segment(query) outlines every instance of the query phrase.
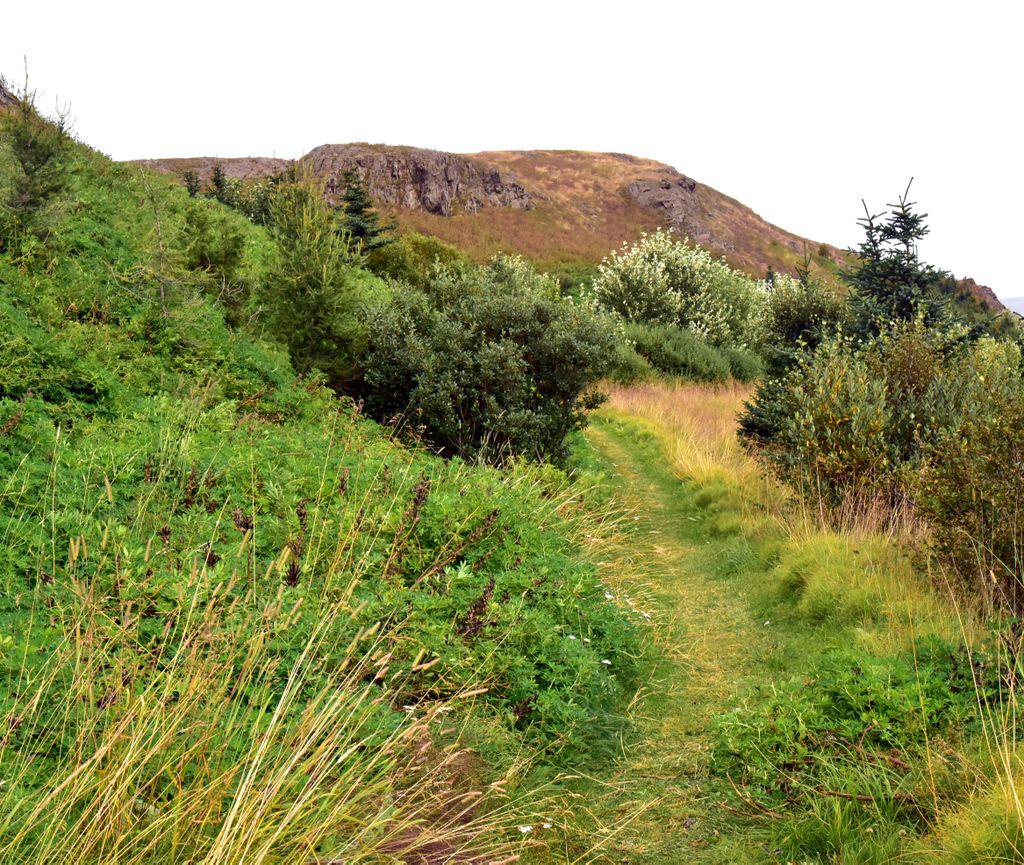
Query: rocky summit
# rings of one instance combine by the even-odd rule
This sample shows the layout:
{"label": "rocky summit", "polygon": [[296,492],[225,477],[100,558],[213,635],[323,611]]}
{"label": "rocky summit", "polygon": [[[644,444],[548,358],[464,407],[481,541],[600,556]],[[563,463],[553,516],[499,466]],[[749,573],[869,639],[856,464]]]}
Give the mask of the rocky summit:
{"label": "rocky summit", "polygon": [[[758,277],[770,269],[792,271],[807,253],[816,267],[829,270],[844,259],[844,252],[828,244],[812,241],[768,223],[743,204],[662,163],[625,154],[576,151],[495,151],[463,155],[411,147],[359,143],[321,145],[299,159],[325,180],[328,195],[335,198],[343,191],[345,171],[356,169],[380,209],[398,220],[401,227],[438,237],[482,260],[502,250],[519,252],[542,266],[598,262],[611,250],[658,228],[671,228]],[[285,160],[261,157],[225,158],[199,157],[141,160],[141,164],[180,176],[190,169],[207,181],[218,161],[228,176],[248,180],[277,173],[290,164]]]}

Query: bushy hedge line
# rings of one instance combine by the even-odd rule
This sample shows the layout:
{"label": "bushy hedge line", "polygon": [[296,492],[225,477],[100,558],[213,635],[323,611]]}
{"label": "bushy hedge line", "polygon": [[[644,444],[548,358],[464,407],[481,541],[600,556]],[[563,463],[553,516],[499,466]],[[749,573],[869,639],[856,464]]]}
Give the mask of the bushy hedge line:
{"label": "bushy hedge line", "polygon": [[499,256],[485,267],[438,268],[425,291],[408,287],[396,290],[394,300],[372,310],[366,321],[368,341],[357,391],[369,413],[381,420],[401,419],[402,423],[419,427],[426,439],[443,453],[501,462],[519,454],[541,461],[560,461],[566,454],[566,435],[585,424],[586,413],[603,399],[592,388],[607,370],[619,335],[611,321],[590,308],[563,298],[555,281],[537,273],[521,259]]}

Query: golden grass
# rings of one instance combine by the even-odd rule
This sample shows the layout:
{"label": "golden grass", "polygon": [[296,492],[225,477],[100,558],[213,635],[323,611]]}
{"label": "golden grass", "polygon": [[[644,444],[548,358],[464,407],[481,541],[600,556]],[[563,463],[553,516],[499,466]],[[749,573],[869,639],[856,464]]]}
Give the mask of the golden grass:
{"label": "golden grass", "polygon": [[553,269],[566,264],[597,264],[610,252],[625,243],[639,239],[641,233],[654,231],[661,224],[656,216],[630,201],[618,196],[602,205],[599,212],[589,219],[583,211],[562,210],[545,202],[530,211],[496,208],[487,208],[476,214],[463,213],[445,217],[420,211],[387,210],[388,216],[397,218],[403,230],[410,230],[436,237],[458,248],[473,260],[484,262],[501,252],[522,254],[541,269]]}
{"label": "golden grass", "polygon": [[[914,647],[917,636],[937,635],[956,645],[978,646],[987,632],[985,612],[976,602],[953,591],[943,571],[921,549],[928,532],[911,513],[896,511],[879,502],[851,502],[836,511],[823,512],[761,474],[760,467],[740,446],[735,435],[736,415],[749,391],[744,388],[658,383],[610,389],[610,411],[641,420],[664,442],[674,473],[694,485],[698,499],[708,490],[718,490],[715,502],[735,509],[742,534],[770,547],[774,536],[775,567],[765,576],[779,591],[790,591],[793,610],[815,622],[837,624],[844,637],[885,656]],[[917,844],[911,860],[963,865],[979,862],[1024,862],[1024,755],[1020,747],[1019,679],[1024,648],[1024,635],[1015,632],[996,645],[1000,656],[975,669],[982,734],[955,760],[942,747],[928,748],[927,767],[937,822],[933,830]],[[996,701],[982,694],[982,687],[992,687],[992,670],[1010,670],[1001,680],[1002,693]]]}
{"label": "golden grass", "polygon": [[965,634],[972,640],[980,631],[977,613],[954,610],[955,599],[942,570],[931,563],[922,572],[924,529],[909,513],[893,513],[879,502],[851,503],[836,511],[823,511],[767,476],[760,464],[742,447],[736,435],[737,417],[752,389],[742,385],[717,386],[688,383],[650,383],[627,387],[610,386],[609,408],[651,423],[665,445],[673,473],[706,489],[726,506],[720,519],[728,523],[731,509],[733,523],[755,540],[780,542],[774,576],[795,593],[797,610],[812,620],[844,619],[861,625],[857,637],[880,652],[908,647],[919,633],[935,633],[954,640]]}
{"label": "golden grass", "polygon": [[662,436],[668,446],[667,455],[675,473],[700,484],[726,480],[743,487],[764,485],[760,469],[744,452],[735,434],[737,412],[753,391],[749,386],[736,384],[720,386],[685,383],[646,383],[633,386],[608,386],[610,408],[645,419],[661,430]]}

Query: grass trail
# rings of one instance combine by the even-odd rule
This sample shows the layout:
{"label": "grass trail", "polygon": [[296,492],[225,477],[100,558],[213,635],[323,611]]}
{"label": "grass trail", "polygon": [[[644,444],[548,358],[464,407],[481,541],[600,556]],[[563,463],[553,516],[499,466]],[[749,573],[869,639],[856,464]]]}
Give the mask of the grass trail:
{"label": "grass trail", "polygon": [[813,678],[823,657],[835,648],[855,646],[882,654],[909,646],[921,626],[933,634],[951,631],[951,620],[928,586],[873,525],[849,525],[841,534],[825,531],[786,504],[784,491],[764,477],[736,441],[734,423],[746,392],[737,389],[653,386],[613,389],[610,405],[595,415],[578,459],[603,476],[623,506],[633,512],[629,567],[646,582],[650,595],[642,600],[655,623],[652,678],[633,706],[637,737],[623,745],[623,756],[610,775],[583,783],[576,812],[582,830],[567,842],[564,861],[606,863],[762,863],[787,861],[775,845],[786,840],[753,804],[747,805],[711,766],[716,718],[750,699],[755,706],[782,681]]}
{"label": "grass trail", "polygon": [[752,862],[765,860],[765,851],[750,839],[749,822],[721,806],[726,793],[708,771],[712,720],[732,704],[739,683],[752,675],[765,676],[765,667],[776,667],[788,641],[780,642],[754,613],[759,603],[736,578],[716,579],[709,570],[710,561],[735,548],[734,532],[714,530],[716,494],[699,484],[679,480],[670,469],[662,432],[654,424],[608,409],[597,417],[588,434],[592,458],[617,487],[624,504],[635,509],[634,556],[651,582],[657,660],[652,679],[635,706],[641,741],[630,747],[592,815],[596,828],[611,835],[598,852],[587,855],[588,861],[646,863],[697,862]]}
{"label": "grass trail", "polygon": [[[653,619],[650,680],[632,705],[633,731],[613,765],[595,778],[578,778],[572,785],[572,805],[559,824],[570,829],[559,851],[548,848],[542,862],[719,865],[800,862],[846,865],[921,860],[912,836],[921,828],[918,818],[901,814],[896,791],[921,805],[921,814],[938,814],[946,805],[934,773],[959,761],[957,727],[942,728],[923,687],[897,718],[887,682],[898,682],[923,635],[957,645],[975,640],[973,620],[959,617],[907,551],[912,547],[900,526],[886,528],[872,511],[850,514],[838,528],[824,526],[763,474],[735,439],[736,415],[746,394],[742,389],[661,385],[613,388],[609,405],[595,415],[576,456],[581,467],[600,477],[630,527],[608,573],[621,574],[620,603]],[[768,733],[762,764],[773,765],[777,745],[799,758],[800,745],[784,730],[809,723],[815,732],[799,741],[841,744],[813,766],[819,774],[796,780],[779,764],[777,782],[800,792],[773,813],[750,797],[757,787],[735,790],[725,775],[737,752],[715,766],[715,743],[736,742],[737,725],[749,724],[756,742],[759,719],[774,706],[784,706],[779,734]],[[899,773],[872,755],[849,759],[877,722],[898,731],[894,744],[880,737],[875,749],[898,748]],[[819,718],[816,688],[834,674],[850,689],[848,701],[827,704],[836,715]],[[932,744],[921,745],[916,729],[927,722],[941,735]],[[812,689],[807,704],[785,702],[799,687]],[[840,746],[849,729],[857,739],[848,754]],[[966,774],[952,785],[975,783]],[[718,732],[723,715],[729,725],[725,734]]]}

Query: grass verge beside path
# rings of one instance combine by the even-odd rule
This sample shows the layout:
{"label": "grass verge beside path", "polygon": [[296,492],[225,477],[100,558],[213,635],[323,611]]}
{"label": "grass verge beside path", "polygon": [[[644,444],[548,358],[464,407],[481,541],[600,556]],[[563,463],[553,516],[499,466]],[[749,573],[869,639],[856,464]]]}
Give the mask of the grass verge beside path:
{"label": "grass verge beside path", "polygon": [[751,863],[796,861],[831,862],[880,862],[905,850],[900,820],[878,829],[885,842],[866,831],[889,803],[861,802],[860,787],[848,799],[801,790],[794,817],[767,820],[764,800],[737,790],[713,761],[717,723],[737,707],[757,714],[786,682],[815,682],[829,653],[855,650],[870,656],[909,651],[923,633],[955,638],[961,626],[893,542],[871,526],[850,526],[841,534],[826,532],[794,517],[784,504],[782,491],[762,479],[755,465],[734,442],[734,418],[744,394],[740,390],[647,386],[614,391],[609,407],[596,414],[577,459],[587,468],[604,475],[624,507],[633,510],[630,553],[634,566],[650,583],[649,612],[654,622],[650,681],[633,706],[637,733],[610,776],[579,783],[575,818],[579,833],[567,840],[561,861],[608,863]]}

